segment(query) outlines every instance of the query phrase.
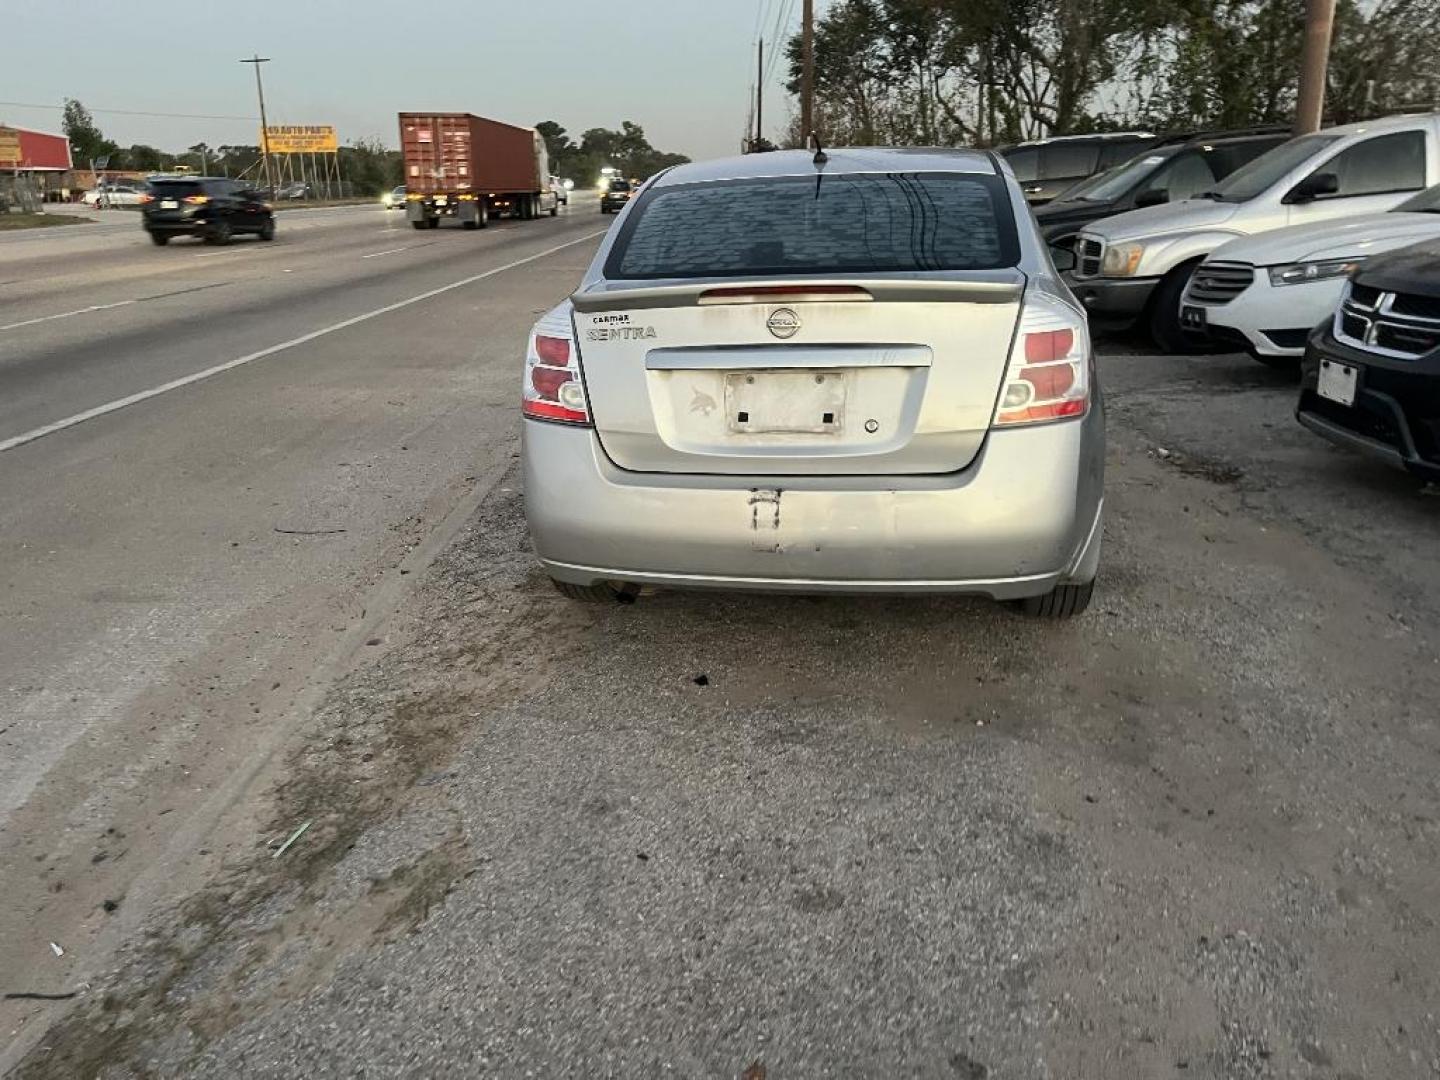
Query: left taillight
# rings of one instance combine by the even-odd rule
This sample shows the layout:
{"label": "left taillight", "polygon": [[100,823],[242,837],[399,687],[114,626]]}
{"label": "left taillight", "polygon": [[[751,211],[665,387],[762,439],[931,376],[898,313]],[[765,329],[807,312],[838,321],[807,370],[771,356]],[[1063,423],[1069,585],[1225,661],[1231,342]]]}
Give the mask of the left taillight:
{"label": "left taillight", "polygon": [[569,336],[537,330],[531,333],[528,344],[522,392],[522,411],[527,418],[588,426],[590,419],[575,343]]}
{"label": "left taillight", "polygon": [[1019,327],[1009,358],[1004,384],[994,419],[995,427],[1013,426],[1082,417],[1088,412],[1093,381],[1091,347],[1086,322],[1080,314],[1059,299],[1043,292],[1031,291],[1025,295]]}
{"label": "left taillight", "polygon": [[140,204],[147,204],[154,201],[154,196],[149,194],[141,194],[138,200]]}

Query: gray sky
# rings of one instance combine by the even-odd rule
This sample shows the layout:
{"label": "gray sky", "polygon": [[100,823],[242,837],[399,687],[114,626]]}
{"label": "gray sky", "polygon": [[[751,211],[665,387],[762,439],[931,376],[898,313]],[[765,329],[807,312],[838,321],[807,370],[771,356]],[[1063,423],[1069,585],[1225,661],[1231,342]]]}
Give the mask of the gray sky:
{"label": "gray sky", "polygon": [[[0,102],[59,105],[66,96],[84,101],[107,136],[124,145],[147,143],[172,152],[201,141],[214,145],[258,142],[257,123],[244,120],[205,120],[121,115],[104,109],[249,117],[257,114],[252,69],[236,61],[255,52],[274,59],[263,67],[270,123],[336,124],[342,141],[374,135],[395,146],[398,110],[468,111],[526,125],[554,118],[576,136],[588,127],[618,128],[625,118],[640,123],[655,147],[701,158],[738,153],[755,66],[755,28],[762,14],[771,28],[789,11],[791,28],[798,27],[800,0],[539,0],[519,3],[485,0],[109,0],[59,5],[52,0],[0,0],[4,61],[0,68]],[[0,122],[59,132],[60,112],[0,103]],[[767,135],[776,136],[789,112],[778,57],[765,103]]]}

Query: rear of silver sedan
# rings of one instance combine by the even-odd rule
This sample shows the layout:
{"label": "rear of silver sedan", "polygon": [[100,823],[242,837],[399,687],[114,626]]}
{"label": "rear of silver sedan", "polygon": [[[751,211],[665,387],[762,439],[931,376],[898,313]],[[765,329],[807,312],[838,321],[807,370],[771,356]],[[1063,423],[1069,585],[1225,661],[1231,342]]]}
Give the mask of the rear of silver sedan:
{"label": "rear of silver sedan", "polygon": [[641,585],[814,592],[966,592],[1019,601],[1038,614],[1075,615],[1087,605],[1099,562],[1103,492],[1104,421],[1084,314],[1055,276],[1015,181],[994,157],[979,152],[833,151],[819,163],[807,152],[775,153],[675,169],[648,186],[617,220],[576,294],[539,321],[529,338],[523,388],[526,509],[536,554],[565,594],[585,600],[627,595]]}

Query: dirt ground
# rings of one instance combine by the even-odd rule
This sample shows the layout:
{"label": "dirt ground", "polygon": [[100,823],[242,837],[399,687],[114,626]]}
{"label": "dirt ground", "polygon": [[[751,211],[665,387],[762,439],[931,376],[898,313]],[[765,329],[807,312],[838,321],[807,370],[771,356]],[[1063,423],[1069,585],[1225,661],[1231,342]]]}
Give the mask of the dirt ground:
{"label": "dirt ground", "polygon": [[[1152,357],[1115,349],[1101,361],[1110,425],[1105,556],[1092,610],[1072,623],[1038,623],[979,599],[804,598],[655,592],[631,606],[579,607],[553,593],[528,555],[517,462],[478,480],[481,499],[456,540],[419,569],[406,593],[258,770],[222,823],[195,838],[194,858],[177,870],[178,900],[116,925],[103,967],[50,955],[40,928],[32,970],[5,974],[5,992],[76,993],[75,998],[0,1002],[0,1028],[27,1046],[16,1077],[264,1076],[923,1076],[980,1078],[1255,1077],[1396,1078],[1440,1075],[1437,841],[1440,585],[1433,553],[1440,499],[1420,483],[1325,445],[1293,422],[1294,384],[1242,357]],[[30,870],[100,922],[125,915],[126,900],[87,889],[84,869],[128,852],[128,821],[63,861],[37,845]]]}

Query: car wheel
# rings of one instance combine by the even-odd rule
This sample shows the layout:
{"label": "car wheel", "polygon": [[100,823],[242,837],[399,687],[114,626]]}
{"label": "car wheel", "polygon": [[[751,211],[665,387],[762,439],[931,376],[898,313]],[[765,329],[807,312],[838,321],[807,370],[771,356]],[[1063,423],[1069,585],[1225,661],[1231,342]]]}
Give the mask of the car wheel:
{"label": "car wheel", "polygon": [[630,587],[617,588],[605,583],[587,586],[551,579],[553,585],[560,594],[571,600],[588,603],[633,603],[637,590]]}
{"label": "car wheel", "polygon": [[1028,616],[1056,619],[1065,619],[1081,614],[1088,608],[1094,589],[1094,580],[1083,584],[1061,583],[1050,592],[1041,596],[1025,598],[1016,602],[1016,607]]}
{"label": "car wheel", "polygon": [[418,220],[410,222],[415,230],[420,230],[424,229],[429,226],[425,220]]}
{"label": "car wheel", "polygon": [[258,232],[258,236],[261,241],[274,241],[276,234],[276,226],[272,217],[264,222]]}
{"label": "car wheel", "polygon": [[552,218],[558,215],[559,204],[558,201],[553,204],[549,210],[549,214]]}
{"label": "car wheel", "polygon": [[152,232],[149,234],[153,244],[157,246],[164,246],[168,244],[171,236],[164,234]]}
{"label": "car wheel", "polygon": [[427,227],[431,229],[438,229],[440,224],[439,217],[427,219]]}
{"label": "car wheel", "polygon": [[1163,352],[1171,354],[1188,354],[1200,351],[1200,345],[1183,330],[1180,321],[1180,305],[1183,294],[1200,260],[1196,259],[1172,269],[1161,281],[1151,299],[1151,310],[1149,322],[1151,337]]}
{"label": "car wheel", "polygon": [[221,220],[211,227],[205,238],[207,243],[223,246],[229,243],[232,237],[232,228],[228,222]]}

